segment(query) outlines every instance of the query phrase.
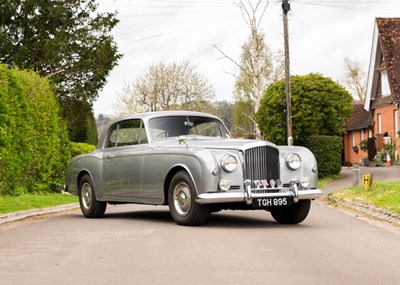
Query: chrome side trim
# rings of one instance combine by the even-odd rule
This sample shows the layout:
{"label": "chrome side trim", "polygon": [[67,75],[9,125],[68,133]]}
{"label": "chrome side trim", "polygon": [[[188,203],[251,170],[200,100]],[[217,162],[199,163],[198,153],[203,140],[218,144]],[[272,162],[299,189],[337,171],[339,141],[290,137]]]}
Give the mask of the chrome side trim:
{"label": "chrome side trim", "polygon": [[[205,193],[199,194],[196,198],[196,202],[200,204],[226,203],[233,202],[248,202],[255,198],[264,198],[287,197],[291,197],[295,198],[295,190],[291,188],[287,189],[281,189],[281,192],[277,193],[254,193],[250,191],[250,196],[248,196],[248,192],[245,191],[241,192],[227,192]],[[303,190],[297,189],[297,194],[298,200],[308,200],[317,198],[322,195],[322,189],[309,189]]]}

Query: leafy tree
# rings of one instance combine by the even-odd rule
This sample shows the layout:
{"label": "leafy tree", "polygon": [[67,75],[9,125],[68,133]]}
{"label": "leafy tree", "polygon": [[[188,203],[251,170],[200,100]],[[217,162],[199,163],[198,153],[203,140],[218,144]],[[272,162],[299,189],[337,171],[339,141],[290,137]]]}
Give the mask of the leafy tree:
{"label": "leafy tree", "polygon": [[[321,75],[312,73],[304,76],[291,76],[292,92],[292,103],[293,137],[296,144],[302,145],[307,138],[312,135],[342,135],[344,131],[343,127],[346,120],[351,114],[352,110],[352,95],[337,83],[328,78]],[[285,144],[287,131],[286,120],[285,82],[281,80],[269,86],[265,92],[262,100],[260,109],[257,115],[257,119],[262,131],[266,136],[268,140],[272,141],[278,144]]]}
{"label": "leafy tree", "polygon": [[92,109],[90,105],[87,101],[83,99],[71,98],[65,98],[64,102],[63,111],[66,118],[69,118],[67,125],[68,127],[70,140],[74,142],[84,142],[89,144],[96,145],[98,140],[97,128],[94,116]]}
{"label": "leafy tree", "polygon": [[234,103],[233,110],[233,124],[234,128],[233,129],[235,133],[238,137],[244,137],[252,135],[254,132],[254,122],[253,115],[247,115],[249,114],[253,114],[254,110],[253,105],[250,100],[243,101],[245,100],[239,100]]}
{"label": "leafy tree", "polygon": [[[235,81],[235,95],[237,102],[234,109],[234,125],[236,129],[240,129],[239,133],[244,131],[248,134],[259,132],[256,122],[255,115],[259,109],[260,102],[263,92],[267,86],[281,78],[283,74],[283,68],[281,54],[273,55],[269,48],[265,45],[263,33],[254,33],[242,47],[241,66],[240,72]],[[278,62],[277,66],[274,66],[274,62]],[[254,44],[257,51],[254,51]],[[254,66],[258,68],[257,72]],[[254,62],[258,62],[256,66]]]}
{"label": "leafy tree", "polygon": [[203,76],[197,72],[195,67],[188,62],[184,62],[174,62],[170,63],[160,62],[151,65],[145,74],[134,82],[126,84],[122,94],[119,94],[114,107],[118,115],[155,110],[178,110],[182,109],[209,112],[211,108],[210,103],[215,97],[213,88]]}
{"label": "leafy tree", "polygon": [[[41,76],[50,78],[57,88],[57,95],[61,102],[64,109],[72,107],[66,105],[72,102],[69,98],[86,102],[91,106],[93,101],[98,97],[98,93],[106,83],[106,78],[121,56],[117,51],[117,47],[110,32],[118,22],[115,13],[97,13],[98,6],[95,0],[56,0],[52,1],[44,0],[9,0],[0,2],[1,15],[0,20],[0,62],[12,66],[17,66],[23,69],[30,69],[38,72]],[[68,116],[80,114],[66,112],[67,121],[77,120]],[[80,126],[70,125],[69,129],[76,133],[75,127],[80,128]]]}
{"label": "leafy tree", "polygon": [[110,122],[111,124],[112,119],[106,115],[102,114],[99,114],[96,120],[96,124],[97,130],[99,136],[104,132],[109,124]]}
{"label": "leafy tree", "polygon": [[225,101],[218,101],[213,104],[213,108],[211,111],[211,113],[218,117],[222,119],[226,126],[231,130],[232,128],[232,120],[233,108],[233,104],[229,102]]}
{"label": "leafy tree", "polygon": [[[265,45],[264,33],[256,32],[242,45],[242,50],[240,66],[241,66],[239,75],[236,77],[235,86],[235,96],[237,100],[247,101],[248,100],[252,102],[254,114],[258,111],[259,105],[263,92],[267,86],[283,77],[284,65],[283,67],[282,53],[280,52],[274,55],[266,44]],[[259,96],[254,95],[254,86],[256,86],[259,92]],[[255,70],[255,63],[257,61],[258,71]]]}
{"label": "leafy tree", "polygon": [[0,194],[16,195],[29,192],[46,191],[60,191],[62,188],[66,166],[70,157],[69,141],[65,122],[61,114],[58,100],[52,91],[51,85],[48,80],[42,78],[32,71],[23,71],[16,69],[9,69],[4,65],[0,65]]}

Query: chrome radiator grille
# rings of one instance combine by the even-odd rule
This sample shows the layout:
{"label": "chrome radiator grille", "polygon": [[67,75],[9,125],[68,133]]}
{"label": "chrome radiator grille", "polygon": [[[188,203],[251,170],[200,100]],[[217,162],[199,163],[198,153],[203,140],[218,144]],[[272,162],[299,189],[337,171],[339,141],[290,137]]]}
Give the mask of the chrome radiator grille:
{"label": "chrome radiator grille", "polygon": [[274,148],[266,146],[259,147],[255,147],[250,149],[245,150],[244,155],[245,179],[250,179],[252,182],[256,180],[267,180],[268,184],[272,179],[276,181],[280,178],[279,155],[279,151]]}

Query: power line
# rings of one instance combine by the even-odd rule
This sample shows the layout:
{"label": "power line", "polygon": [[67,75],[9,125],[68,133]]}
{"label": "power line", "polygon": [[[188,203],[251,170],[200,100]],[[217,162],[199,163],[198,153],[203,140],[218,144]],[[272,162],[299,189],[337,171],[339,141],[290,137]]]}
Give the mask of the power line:
{"label": "power line", "polygon": [[[393,11],[393,7],[389,7],[387,6],[383,7],[383,5],[395,5],[400,11],[400,2],[382,1],[341,1],[322,1],[300,0],[293,0],[292,3],[308,5],[310,6],[323,7],[339,9],[348,10],[367,12],[399,13],[397,11]],[[374,4],[377,6],[370,6]]]}

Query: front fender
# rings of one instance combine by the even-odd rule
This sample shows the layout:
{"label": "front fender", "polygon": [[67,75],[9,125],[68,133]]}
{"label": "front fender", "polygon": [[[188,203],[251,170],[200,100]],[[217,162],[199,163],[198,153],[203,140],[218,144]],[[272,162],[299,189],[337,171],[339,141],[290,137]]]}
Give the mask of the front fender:
{"label": "front fender", "polygon": [[[308,149],[304,147],[300,146],[278,146],[280,153],[280,166],[281,180],[283,184],[288,184],[291,180],[296,179],[300,180],[304,175],[310,179],[310,184],[309,188],[317,188],[318,177],[317,164],[315,157],[312,152]],[[296,153],[300,156],[301,160],[301,166],[298,170],[293,170],[288,167],[286,163],[286,158],[288,154],[292,153]]]}

